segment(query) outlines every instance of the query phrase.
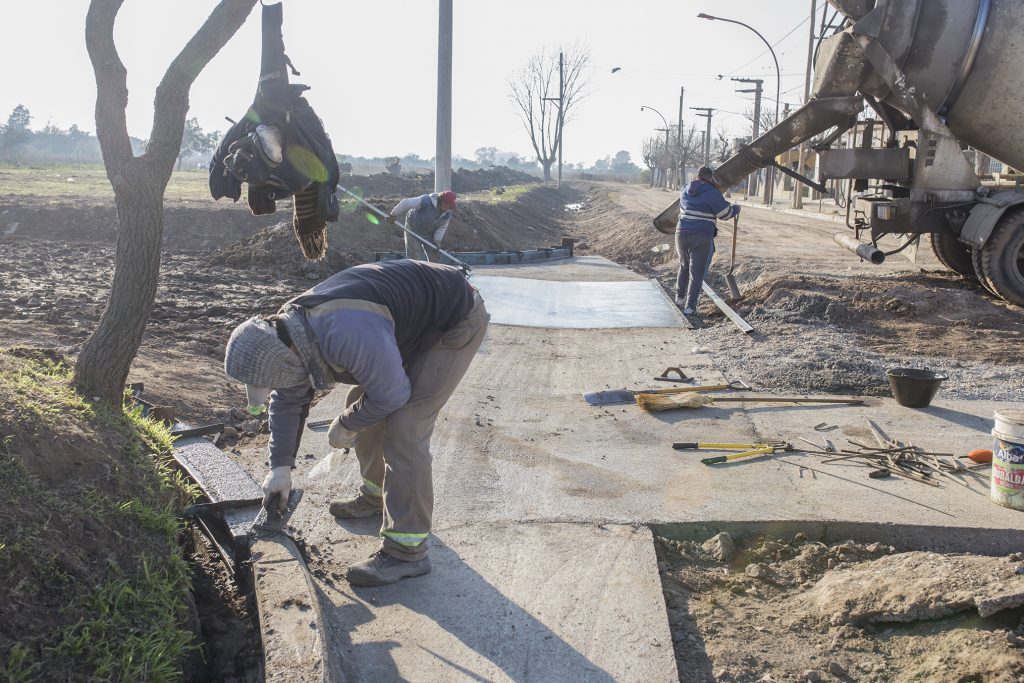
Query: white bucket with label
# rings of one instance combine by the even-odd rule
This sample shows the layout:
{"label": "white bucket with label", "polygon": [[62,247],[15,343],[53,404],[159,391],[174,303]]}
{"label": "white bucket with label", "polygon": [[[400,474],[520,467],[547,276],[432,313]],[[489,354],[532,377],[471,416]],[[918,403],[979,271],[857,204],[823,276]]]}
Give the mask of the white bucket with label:
{"label": "white bucket with label", "polygon": [[1024,511],[1024,409],[1000,409],[995,411],[995,426],[992,433],[994,438],[991,478],[991,497],[994,502],[1009,508]]}

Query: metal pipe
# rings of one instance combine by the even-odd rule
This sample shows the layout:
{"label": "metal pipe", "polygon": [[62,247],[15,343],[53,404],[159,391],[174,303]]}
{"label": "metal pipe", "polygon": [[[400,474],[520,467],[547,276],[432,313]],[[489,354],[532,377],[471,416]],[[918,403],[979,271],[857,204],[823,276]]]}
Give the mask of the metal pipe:
{"label": "metal pipe", "polygon": [[876,265],[884,263],[886,257],[885,253],[870,244],[863,243],[851,236],[844,233],[835,233],[833,237],[835,243],[858,255],[859,257]]}

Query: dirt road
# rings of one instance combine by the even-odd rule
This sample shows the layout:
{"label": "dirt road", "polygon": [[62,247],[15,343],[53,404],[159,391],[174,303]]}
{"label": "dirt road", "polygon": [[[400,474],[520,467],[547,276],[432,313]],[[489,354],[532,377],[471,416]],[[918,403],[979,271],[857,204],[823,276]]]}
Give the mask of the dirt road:
{"label": "dirt road", "polygon": [[[744,298],[734,306],[756,329],[755,335],[741,335],[704,296],[698,308],[708,327],[697,332],[700,345],[707,348],[725,374],[746,379],[768,389],[889,394],[883,370],[897,366],[930,367],[950,374],[942,390],[946,396],[1024,401],[1024,376],[1016,349],[1024,339],[1024,312],[989,296],[981,287],[941,268],[925,239],[915,264],[898,254],[879,267],[865,262],[833,243],[832,235],[845,229],[843,223],[743,206],[741,215],[735,274]],[[658,280],[674,296],[677,261],[671,237],[654,231],[650,219],[674,200],[676,193],[632,185],[593,183],[577,187],[587,196],[571,230],[580,241],[580,252],[601,254]],[[723,273],[727,267],[732,225],[719,225],[717,252],[708,281],[718,292],[725,293]]]}

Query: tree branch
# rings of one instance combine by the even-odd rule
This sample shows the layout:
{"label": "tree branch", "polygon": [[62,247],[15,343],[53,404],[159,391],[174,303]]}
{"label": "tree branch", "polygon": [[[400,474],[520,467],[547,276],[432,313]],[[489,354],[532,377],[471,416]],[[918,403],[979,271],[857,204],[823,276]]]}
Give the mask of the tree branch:
{"label": "tree branch", "polygon": [[204,23],[169,66],[156,91],[154,121],[146,154],[162,169],[169,174],[179,151],[185,119],[189,106],[189,92],[192,84],[202,70],[234,35],[246,20],[257,0],[221,0]]}
{"label": "tree branch", "polygon": [[128,95],[126,80],[127,72],[119,57],[113,37],[114,22],[124,0],[92,0],[86,16],[86,45],[94,71],[97,87],[97,97],[95,109],[96,123],[96,132],[108,178],[115,187],[123,166],[133,157],[126,121],[126,110]]}

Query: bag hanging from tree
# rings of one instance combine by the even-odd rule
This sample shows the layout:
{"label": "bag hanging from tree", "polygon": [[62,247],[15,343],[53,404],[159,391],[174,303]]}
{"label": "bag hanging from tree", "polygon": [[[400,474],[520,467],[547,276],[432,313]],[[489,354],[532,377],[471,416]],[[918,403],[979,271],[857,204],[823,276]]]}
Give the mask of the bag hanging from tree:
{"label": "bag hanging from tree", "polygon": [[320,120],[302,94],[309,86],[289,83],[288,68],[296,76],[300,75],[285,54],[282,33],[283,13],[281,3],[262,6],[262,51],[260,77],[254,102],[243,118],[229,129],[210,162],[209,186],[213,199],[228,197],[236,201],[240,198],[242,182],[248,184],[247,203],[255,216],[276,212],[276,200],[293,196],[293,230],[305,257],[311,261],[323,257],[327,248],[326,222],[337,222],[339,210],[335,193],[339,178],[339,169],[331,142]]}

